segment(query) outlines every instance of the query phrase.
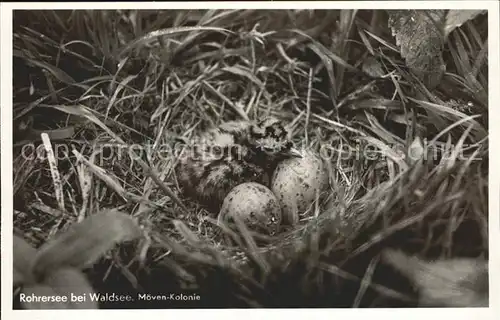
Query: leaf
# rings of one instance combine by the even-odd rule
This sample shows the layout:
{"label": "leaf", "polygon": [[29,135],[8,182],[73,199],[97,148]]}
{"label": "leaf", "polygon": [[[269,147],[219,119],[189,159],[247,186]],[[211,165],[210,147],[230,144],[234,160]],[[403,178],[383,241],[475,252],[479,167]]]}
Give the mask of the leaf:
{"label": "leaf", "polygon": [[151,41],[163,37],[178,33],[183,33],[195,31],[217,31],[217,32],[233,34],[233,32],[229,30],[223,28],[211,27],[205,27],[197,26],[195,27],[177,27],[153,31],[132,41],[128,44],[122,50],[118,55],[119,58],[124,58],[126,54],[133,50],[144,46]]}
{"label": "leaf", "polygon": [[413,141],[408,148],[408,156],[409,164],[414,164],[424,156],[424,152],[425,152],[423,144],[421,139],[417,136]]}
{"label": "leaf", "polygon": [[364,31],[360,27],[358,23],[357,26],[358,33],[364,45],[371,55],[374,55],[375,53],[375,52],[371,44]]}
{"label": "leaf", "polygon": [[92,215],[81,222],[73,224],[68,230],[40,248],[36,256],[34,263],[33,272],[38,276],[43,276],[54,269],[65,267],[84,268],[88,267],[94,263],[115,245],[120,242],[133,240],[141,236],[142,233],[140,228],[132,217],[128,215],[115,210],[110,210]]}
{"label": "leaf", "polygon": [[233,110],[245,120],[249,121],[249,118],[245,111],[242,107],[237,104],[232,102],[232,101],[217,90],[211,85],[206,81],[202,81],[203,85],[210,91],[214,94],[216,95],[229,105]]}
{"label": "leaf", "polygon": [[49,136],[50,140],[62,140],[72,138],[75,133],[75,126],[69,126],[67,127],[50,130],[33,130],[34,135],[36,135],[36,137],[32,137],[37,141],[41,139],[40,136],[42,133],[46,133]]}
{"label": "leaf", "polygon": [[253,261],[259,266],[261,271],[265,273],[269,271],[271,267],[267,261],[263,257],[257,248],[257,245],[254,240],[249,230],[242,219],[237,215],[233,215],[232,217],[237,228],[239,232],[245,241],[247,246],[246,252]]}
{"label": "leaf", "polygon": [[362,71],[374,78],[379,78],[385,75],[386,72],[384,72],[383,67],[379,60],[378,60],[374,57],[367,57],[363,62],[362,67]]}
{"label": "leaf", "polygon": [[487,13],[487,10],[450,10],[446,17],[446,21],[444,29],[445,36],[447,37],[454,29],[458,28],[468,21],[475,19],[478,15]]}
{"label": "leaf", "polygon": [[244,77],[251,81],[255,84],[260,88],[264,88],[264,83],[248,70],[244,69],[243,67],[237,66],[228,66],[221,69],[224,71],[231,73],[235,75]]}
{"label": "leaf", "polygon": [[49,138],[46,133],[42,133],[41,136],[45,150],[47,154],[47,161],[48,161],[54,187],[54,191],[57,201],[59,205],[59,209],[63,212],[65,212],[64,198],[63,187],[61,180],[59,171],[57,167],[57,161],[53,151],[51,143]]}
{"label": "leaf", "polygon": [[408,169],[408,165],[404,162],[404,158],[402,155],[398,154],[396,150],[394,150],[387,144],[373,137],[362,137],[361,139],[366,141],[367,142],[372,146],[373,146],[377,147],[380,151],[380,153],[395,163],[404,171]]}
{"label": "leaf", "polygon": [[[73,309],[98,309],[98,304],[90,299],[90,294],[95,292],[82,272],[78,270],[69,268],[62,268],[48,274],[43,283],[62,296],[66,296],[71,303],[70,307]],[[71,301],[71,295],[78,297],[84,297],[86,298],[76,301]]]}
{"label": "leaf", "polygon": [[419,301],[421,305],[432,306],[467,307],[488,307],[488,262],[480,259],[474,259],[458,258],[445,260],[427,261],[422,260],[415,256],[408,256],[400,251],[390,250],[386,250],[383,254],[383,260],[407,277],[416,285],[420,293]]}
{"label": "leaf", "polygon": [[360,120],[361,124],[370,130],[374,134],[373,138],[379,137],[381,139],[387,144],[395,146],[403,144],[403,140],[396,135],[386,129],[378,120],[374,115],[368,112],[365,112],[364,115],[360,115],[355,118]]}
{"label": "leaf", "polygon": [[[79,183],[81,190],[82,204],[79,213],[78,218],[78,222],[80,222],[84,219],[86,210],[89,203],[90,195],[93,183],[93,175],[91,170],[87,168],[87,166],[83,161],[78,165],[76,165],[78,175],[77,175]],[[95,158],[97,152],[93,152],[90,156],[89,163],[94,164]]]}
{"label": "leaf", "polygon": [[195,246],[199,244],[200,240],[195,233],[192,232],[182,221],[178,220],[174,220],[173,223],[175,227],[177,230],[190,245]]}
{"label": "leaf", "polygon": [[444,74],[446,67],[442,55],[444,43],[444,28],[445,10],[389,10],[389,26],[392,30],[392,34],[396,39],[396,44],[399,46],[401,55],[406,61],[407,65],[416,76],[430,89],[436,87]]}
{"label": "leaf", "polygon": [[36,252],[36,249],[27,242],[22,238],[14,234],[13,239],[13,266],[14,276],[13,282],[14,286],[20,284],[25,284],[30,283],[34,280],[31,271],[31,267],[33,263]]}
{"label": "leaf", "polygon": [[68,105],[46,105],[46,107],[50,107],[65,113],[68,114],[86,118],[87,119],[97,125],[107,133],[114,139],[119,142],[123,143],[123,141],[115,134],[100,120],[94,114],[92,110],[83,105],[78,105],[74,106]]}
{"label": "leaf", "polygon": [[35,66],[48,71],[48,72],[58,80],[63,83],[68,85],[73,84],[76,82],[74,79],[62,70],[54,66],[49,64],[42,61],[38,61],[24,56],[21,54],[17,55],[14,52],[14,56],[24,59]]}
{"label": "leaf", "polygon": [[[426,110],[430,114],[435,114],[447,119],[451,120],[453,127],[463,124],[474,124],[474,137],[476,141],[480,141],[487,137],[488,133],[486,129],[478,122],[475,119],[479,117],[479,115],[469,116],[459,111],[443,105],[432,103],[426,101],[410,98],[408,99],[414,102],[419,106]],[[448,128],[442,131],[448,132],[452,128]],[[432,140],[438,140],[435,136]],[[441,133],[438,135],[441,136]]]}
{"label": "leaf", "polygon": [[[43,285],[34,285],[25,287],[20,294],[20,303],[23,309],[63,309],[70,309],[70,303],[61,301],[49,301],[53,297],[57,297],[58,295],[53,289],[47,286]],[[36,301],[39,299],[46,299],[46,301]]]}
{"label": "leaf", "polygon": [[86,159],[82,154],[75,150],[72,150],[72,152],[75,156],[81,163],[85,164],[90,173],[94,174],[105,183],[109,187],[114,191],[125,199],[127,198],[127,192],[121,185],[116,177],[101,167],[100,167]]}
{"label": "leaf", "polygon": [[118,95],[128,84],[130,82],[136,78],[136,75],[131,75],[122,80],[114,91],[113,95],[109,101],[106,111],[105,118],[108,118],[109,113],[112,107],[115,103],[117,99]]}

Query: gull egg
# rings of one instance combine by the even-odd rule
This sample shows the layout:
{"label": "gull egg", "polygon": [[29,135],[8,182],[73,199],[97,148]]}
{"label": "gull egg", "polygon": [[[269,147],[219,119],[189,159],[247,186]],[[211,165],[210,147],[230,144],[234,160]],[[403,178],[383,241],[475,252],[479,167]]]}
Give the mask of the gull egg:
{"label": "gull egg", "polygon": [[315,201],[317,195],[321,195],[328,187],[329,179],[328,173],[324,164],[321,158],[310,152],[305,152],[301,158],[296,157],[287,159],[279,163],[274,171],[271,183],[271,189],[278,199],[283,213],[283,222],[292,226],[297,224],[299,220],[299,215],[305,213]]}
{"label": "gull egg", "polygon": [[231,222],[233,216],[238,216],[251,231],[255,231],[265,235],[274,235],[279,231],[282,215],[278,200],[271,190],[264,185],[254,182],[247,182],[239,185],[233,188],[224,199],[218,218],[220,222]]}

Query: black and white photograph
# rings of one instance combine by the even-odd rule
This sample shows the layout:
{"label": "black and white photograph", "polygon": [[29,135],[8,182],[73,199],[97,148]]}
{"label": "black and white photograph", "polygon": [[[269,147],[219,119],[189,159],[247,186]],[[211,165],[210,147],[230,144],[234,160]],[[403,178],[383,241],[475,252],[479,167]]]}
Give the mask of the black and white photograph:
{"label": "black and white photograph", "polygon": [[196,9],[136,9],[12,10],[12,194],[2,193],[12,199],[12,310],[83,309],[375,308],[486,308],[490,307],[489,240],[489,15],[487,8],[469,9],[280,9]]}

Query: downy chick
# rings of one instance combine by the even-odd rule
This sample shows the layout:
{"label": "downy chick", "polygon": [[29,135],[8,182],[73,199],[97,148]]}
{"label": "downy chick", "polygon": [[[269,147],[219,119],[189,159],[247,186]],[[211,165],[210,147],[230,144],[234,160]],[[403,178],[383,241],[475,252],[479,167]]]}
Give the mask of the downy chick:
{"label": "downy chick", "polygon": [[266,118],[255,123],[247,121],[231,121],[224,123],[217,127],[209,129],[193,139],[192,143],[183,154],[175,170],[180,183],[186,194],[192,197],[212,211],[217,213],[225,197],[231,189],[244,182],[257,182],[269,186],[269,178],[277,163],[281,160],[291,156],[299,156],[288,136],[288,132],[280,121],[274,118]]}

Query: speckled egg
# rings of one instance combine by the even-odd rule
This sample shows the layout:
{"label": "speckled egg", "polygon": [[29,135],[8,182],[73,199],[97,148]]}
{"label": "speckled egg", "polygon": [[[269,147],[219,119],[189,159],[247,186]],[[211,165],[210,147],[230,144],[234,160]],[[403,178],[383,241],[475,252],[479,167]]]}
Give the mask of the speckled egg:
{"label": "speckled egg", "polygon": [[321,158],[311,152],[304,152],[301,158],[289,158],[279,163],[274,172],[271,183],[271,189],[278,199],[283,212],[283,222],[292,226],[298,223],[300,215],[306,212],[315,201],[317,194],[321,195],[328,187],[329,179],[327,169]]}
{"label": "speckled egg", "polygon": [[278,200],[271,190],[265,186],[254,182],[248,182],[239,185],[232,189],[225,198],[222,205],[218,218],[220,222],[231,222],[231,217],[237,215],[245,224],[250,230],[258,232],[264,235],[273,235],[278,232],[282,217],[282,212]]}

